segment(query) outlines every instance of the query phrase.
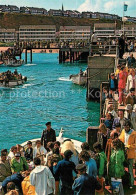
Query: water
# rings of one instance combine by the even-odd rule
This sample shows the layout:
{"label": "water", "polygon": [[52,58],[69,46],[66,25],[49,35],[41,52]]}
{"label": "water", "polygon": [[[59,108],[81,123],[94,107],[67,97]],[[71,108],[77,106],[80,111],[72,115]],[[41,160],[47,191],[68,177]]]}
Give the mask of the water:
{"label": "water", "polygon": [[[1,89],[0,94],[0,148],[9,148],[17,143],[21,143],[30,139],[39,138],[45,126],[46,121],[52,121],[52,126],[56,131],[57,136],[61,127],[65,130],[64,132],[64,136],[76,139],[81,141],[85,141],[86,130],[89,125],[99,125],[99,104],[92,102],[86,102],[86,89],[82,87],[76,85],[72,83],[69,79],[69,75],[72,74],[78,73],[81,67],[84,71],[88,64],[81,64],[77,63],[73,64],[58,64],[58,54],[46,54],[42,53],[38,54],[34,53],[33,56],[33,64],[29,63],[18,68],[18,72],[20,72],[24,75],[28,77],[27,83],[22,86],[14,88],[5,88]],[[0,68],[0,72],[7,71],[7,67],[1,66]],[[11,67],[10,70],[14,71],[14,68]]]}

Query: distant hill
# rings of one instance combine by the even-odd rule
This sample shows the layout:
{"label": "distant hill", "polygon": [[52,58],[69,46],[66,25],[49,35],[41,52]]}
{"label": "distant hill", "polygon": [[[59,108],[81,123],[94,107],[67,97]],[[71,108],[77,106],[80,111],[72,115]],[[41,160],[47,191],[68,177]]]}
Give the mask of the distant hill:
{"label": "distant hill", "polygon": [[[102,22],[109,23],[113,23],[116,21],[101,19],[95,19],[77,18],[65,17],[61,17],[38,15],[34,15],[15,13],[0,13],[0,26],[3,28],[14,28],[17,30],[18,30],[20,25],[56,25],[58,31],[60,26],[81,26],[86,26],[91,25],[93,28],[94,23],[98,23]],[[117,21],[117,28],[120,28],[121,22],[119,21]]]}

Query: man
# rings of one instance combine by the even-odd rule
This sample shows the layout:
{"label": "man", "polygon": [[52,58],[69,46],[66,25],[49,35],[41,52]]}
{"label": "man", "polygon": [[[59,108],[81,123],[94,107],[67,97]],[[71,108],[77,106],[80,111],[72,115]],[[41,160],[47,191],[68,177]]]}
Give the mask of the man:
{"label": "man", "polygon": [[121,125],[121,131],[124,127],[124,123],[125,125],[126,118],[124,118],[124,114],[123,111],[119,111],[119,115],[118,113],[119,117],[114,119],[112,129],[115,129],[116,125],[116,123],[120,123]]}
{"label": "man", "polygon": [[132,108],[131,104],[127,104],[127,106],[126,106],[124,115],[125,117],[126,118],[131,121],[132,112]]}
{"label": "man", "polygon": [[44,147],[47,148],[47,143],[50,142],[55,142],[56,140],[56,136],[55,132],[51,127],[51,122],[47,122],[46,125],[47,128],[43,131],[41,139],[41,143],[44,144]]}
{"label": "man", "polygon": [[55,180],[50,170],[47,166],[43,166],[42,167],[40,158],[36,157],[35,159],[34,157],[34,162],[35,168],[30,174],[30,181],[31,185],[35,186],[35,189],[36,195],[53,195],[53,194],[55,190]]}
{"label": "man", "polygon": [[30,141],[27,142],[27,147],[25,151],[25,157],[27,161],[33,161],[33,153],[32,142]]}
{"label": "man", "polygon": [[0,166],[0,182],[4,182],[2,181],[7,177],[11,175],[11,171],[10,164],[9,160],[7,160],[7,154],[3,152],[2,154],[1,152]]}
{"label": "man", "polygon": [[124,143],[127,153],[128,162],[129,162],[128,170],[131,176],[131,184],[130,188],[132,188],[134,184],[133,166],[134,161],[133,163],[133,161],[135,158],[136,141],[136,130],[135,132],[132,128],[131,130],[131,123],[130,121],[126,121],[125,126],[125,127],[122,131],[120,136],[119,137],[120,140]]}
{"label": "man", "polygon": [[132,54],[127,58],[128,64],[129,69],[130,67],[134,67],[132,66],[134,65],[136,61],[134,57],[133,58],[133,54]]}
{"label": "man", "polygon": [[70,161],[70,159],[73,153],[71,150],[66,150],[64,153],[64,159],[58,162],[58,164],[56,163],[54,163],[53,171],[55,175],[56,176],[60,177],[62,183],[61,186],[61,190],[60,194],[63,195],[68,195],[72,194],[72,190],[73,178],[73,173],[72,173],[75,169],[75,165],[74,163]]}
{"label": "man", "polygon": [[123,35],[121,35],[119,39],[119,58],[122,59],[123,57],[125,46],[125,42],[123,38]]}
{"label": "man", "polygon": [[97,36],[95,32],[94,31],[91,37],[91,41],[92,45],[97,45],[97,40],[98,40]]}
{"label": "man", "polygon": [[135,103],[136,105],[136,89],[135,88],[131,88],[130,91],[131,92],[127,95],[126,100],[126,104],[131,104],[133,106]]}
{"label": "man", "polygon": [[95,195],[95,190],[99,190],[101,189],[101,185],[98,183],[97,179],[93,178],[95,177],[90,177],[86,172],[86,165],[84,164],[78,164],[76,167],[76,169],[78,173],[79,177],[77,179],[76,178],[72,187],[73,192],[74,190],[74,195]]}

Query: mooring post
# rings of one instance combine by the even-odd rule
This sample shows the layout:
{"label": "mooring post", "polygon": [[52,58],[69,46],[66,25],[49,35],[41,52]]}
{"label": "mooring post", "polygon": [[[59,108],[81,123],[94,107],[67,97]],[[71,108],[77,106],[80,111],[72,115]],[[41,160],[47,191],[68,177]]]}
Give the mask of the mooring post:
{"label": "mooring post", "polygon": [[59,63],[62,63],[62,52],[63,51],[59,50]]}
{"label": "mooring post", "polygon": [[27,48],[25,51],[25,62],[27,65]]}
{"label": "mooring post", "polygon": [[32,64],[32,48],[30,51],[30,60]]}

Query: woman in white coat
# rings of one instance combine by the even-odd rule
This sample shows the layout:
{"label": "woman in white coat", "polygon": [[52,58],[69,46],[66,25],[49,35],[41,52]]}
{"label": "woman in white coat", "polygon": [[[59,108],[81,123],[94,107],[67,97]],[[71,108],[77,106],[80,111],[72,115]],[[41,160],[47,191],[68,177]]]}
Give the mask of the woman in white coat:
{"label": "woman in white coat", "polygon": [[47,153],[47,150],[41,145],[41,141],[39,140],[36,141],[36,146],[33,151],[33,160],[35,157],[39,157],[41,161],[41,164],[44,164],[44,158]]}
{"label": "woman in white coat", "polygon": [[131,69],[130,72],[130,74],[127,79],[126,90],[129,94],[131,88],[135,88],[136,90],[136,74],[134,69]]}

